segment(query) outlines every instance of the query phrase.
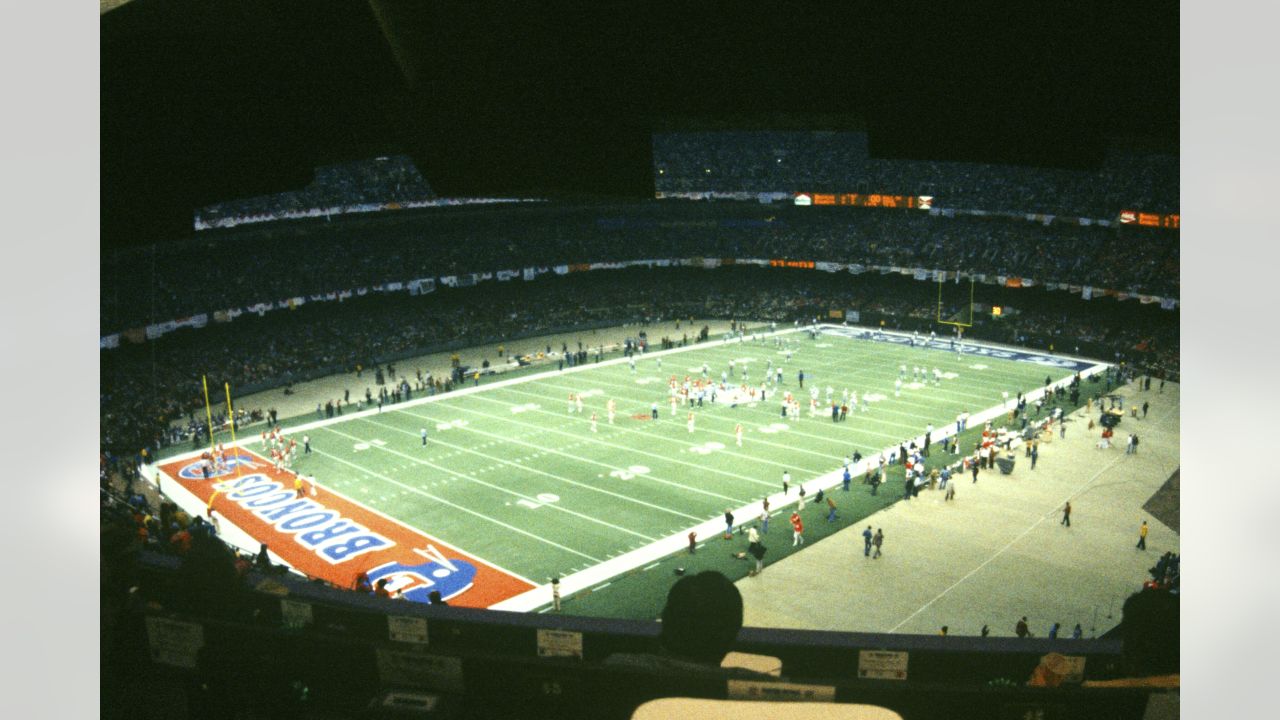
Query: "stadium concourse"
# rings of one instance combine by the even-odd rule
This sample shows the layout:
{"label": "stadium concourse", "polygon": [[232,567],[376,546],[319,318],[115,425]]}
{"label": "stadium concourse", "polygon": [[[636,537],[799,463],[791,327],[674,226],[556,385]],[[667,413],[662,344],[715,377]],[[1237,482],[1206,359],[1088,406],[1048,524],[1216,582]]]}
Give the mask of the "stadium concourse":
{"label": "stadium concourse", "polygon": [[[955,500],[946,502],[944,490],[924,490],[912,501],[895,503],[861,522],[736,583],[744,597],[746,626],[883,633],[937,634],[945,624],[952,635],[978,635],[985,624],[993,636],[1013,636],[1018,619],[1025,616],[1034,637],[1045,637],[1053,623],[1060,623],[1059,637],[1069,637],[1077,622],[1086,638],[1103,634],[1119,623],[1121,605],[1149,576],[1148,570],[1165,551],[1180,552],[1175,474],[1179,466],[1179,384],[1167,383],[1142,392],[1135,381],[1114,391],[1124,399],[1125,418],[1115,430],[1116,440],[1135,432],[1140,438],[1137,453],[1127,454],[1123,440],[1099,449],[1098,407],[1089,415],[1084,407],[1069,416],[1065,436],[1041,444],[1035,470],[1020,451],[1012,474],[982,472],[976,485],[967,473],[959,476]],[[868,525],[884,530],[883,555],[878,559],[864,558],[862,530]],[[778,521],[764,542],[772,545],[791,541],[788,526]],[[1146,552],[1135,548],[1143,520],[1149,527]],[[1146,417],[1130,417],[1130,408],[1150,403]],[[1061,524],[1065,502],[1071,502],[1070,528]],[[1096,428],[1086,429],[1092,416]]]}

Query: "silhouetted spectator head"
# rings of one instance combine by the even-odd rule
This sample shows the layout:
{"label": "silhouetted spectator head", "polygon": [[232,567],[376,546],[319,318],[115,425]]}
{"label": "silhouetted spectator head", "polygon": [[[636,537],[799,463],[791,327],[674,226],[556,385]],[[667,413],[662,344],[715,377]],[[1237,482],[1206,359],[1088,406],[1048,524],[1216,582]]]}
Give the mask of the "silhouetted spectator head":
{"label": "silhouetted spectator head", "polygon": [[662,613],[661,643],[672,655],[699,662],[718,665],[732,646],[743,623],[743,603],[740,591],[722,574],[715,571],[706,571],[693,575],[683,577],[672,586]]}
{"label": "silhouetted spectator head", "polygon": [[237,571],[235,553],[218,538],[202,534],[194,537],[178,571],[176,586],[187,608],[197,613],[230,618],[239,617],[246,608],[246,598],[240,575]]}
{"label": "silhouetted spectator head", "polygon": [[1130,596],[1124,603],[1121,627],[1124,660],[1127,673],[1137,677],[1178,673],[1180,664],[1179,645],[1179,596],[1164,590],[1145,589]]}
{"label": "silhouetted spectator head", "polygon": [[441,593],[437,590],[433,590],[429,592],[429,603],[433,605],[446,605],[448,604],[442,597]]}

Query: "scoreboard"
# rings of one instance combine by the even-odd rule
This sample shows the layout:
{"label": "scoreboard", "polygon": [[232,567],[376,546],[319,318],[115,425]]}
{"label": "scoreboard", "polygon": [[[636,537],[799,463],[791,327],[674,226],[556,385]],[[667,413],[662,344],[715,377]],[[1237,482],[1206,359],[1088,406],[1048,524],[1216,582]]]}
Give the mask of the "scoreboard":
{"label": "scoreboard", "polygon": [[1168,214],[1148,213],[1131,210],[1125,210],[1120,213],[1119,220],[1120,224],[1135,224],[1148,227],[1158,227],[1172,229],[1180,229],[1180,214]]}
{"label": "scoreboard", "polygon": [[794,204],[805,206],[849,206],[917,209],[928,209],[932,207],[933,196],[896,195],[875,193],[795,193]]}

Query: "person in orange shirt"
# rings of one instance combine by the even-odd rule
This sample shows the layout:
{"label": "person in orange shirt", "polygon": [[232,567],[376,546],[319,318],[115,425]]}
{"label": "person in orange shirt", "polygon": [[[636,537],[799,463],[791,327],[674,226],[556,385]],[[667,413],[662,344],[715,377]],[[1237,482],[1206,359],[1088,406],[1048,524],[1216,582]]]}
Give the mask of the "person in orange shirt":
{"label": "person in orange shirt", "polygon": [[803,523],[798,512],[793,512],[790,517],[790,521],[793,528],[793,547],[804,543],[803,533],[804,529]]}

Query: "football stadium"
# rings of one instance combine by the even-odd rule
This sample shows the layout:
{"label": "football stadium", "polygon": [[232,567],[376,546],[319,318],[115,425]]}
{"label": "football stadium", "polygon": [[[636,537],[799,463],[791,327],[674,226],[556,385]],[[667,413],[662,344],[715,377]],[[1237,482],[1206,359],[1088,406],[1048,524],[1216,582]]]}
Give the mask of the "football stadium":
{"label": "football stadium", "polygon": [[[805,46],[791,39],[757,59],[749,48],[760,31],[735,21],[707,49],[680,50],[707,18],[581,17],[525,8],[506,16],[379,2],[299,14],[226,0],[170,13],[145,0],[102,6],[104,183],[100,310],[101,713],[105,717],[491,718],[818,717],[1177,717],[1179,658],[1180,293],[1176,11],[1167,50],[1142,55],[1101,42],[1090,52],[1172,88],[1168,107],[1121,99],[1112,109],[1033,88],[1065,81],[1061,70],[1028,69],[1054,52],[1015,44],[983,61],[942,40],[926,59],[948,64],[944,97],[856,79],[857,103],[827,81],[778,93],[791,107],[754,104],[787,81],[769,58]],[[854,69],[877,67],[838,33],[846,18],[826,29],[797,18],[780,21]],[[899,32],[871,23],[868,48],[901,60]],[[713,64],[708,77],[688,79],[677,70],[710,58],[743,64],[744,78]],[[1025,67],[1002,81],[957,81],[988,66]],[[186,175],[144,203],[166,162]],[[131,126],[147,99],[163,97],[169,110]],[[173,116],[191,124],[181,140],[162,127]],[[209,53],[175,59],[175,38]],[[907,120],[895,103],[945,119]],[[1077,60],[1090,79],[1108,71]]]}

